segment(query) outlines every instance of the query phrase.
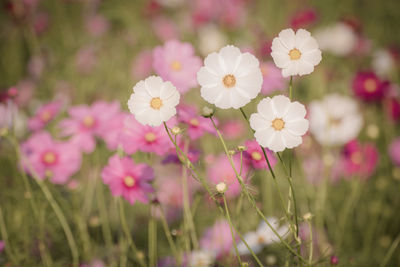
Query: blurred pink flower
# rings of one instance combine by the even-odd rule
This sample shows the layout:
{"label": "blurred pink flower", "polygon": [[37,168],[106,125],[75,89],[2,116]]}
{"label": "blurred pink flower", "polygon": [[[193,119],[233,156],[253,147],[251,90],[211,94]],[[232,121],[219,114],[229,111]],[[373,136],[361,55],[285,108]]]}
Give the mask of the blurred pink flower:
{"label": "blurred pink flower", "polygon": [[232,139],[236,139],[242,136],[244,132],[245,128],[242,122],[238,120],[229,120],[222,125],[222,127],[221,131],[224,137],[224,138],[232,140]]}
{"label": "blurred pink flower", "polygon": [[106,136],[109,129],[109,125],[120,112],[120,107],[118,102],[116,101],[109,103],[102,101],[97,101],[91,106],[83,105],[72,107],[68,110],[69,118],[62,120],[59,125],[62,131],[62,136],[72,136],[72,142],[76,144],[85,152],[90,153],[95,149],[96,143],[95,137],[102,137]]}
{"label": "blurred pink flower", "polygon": [[233,247],[233,241],[232,236],[230,231],[230,227],[228,222],[224,220],[220,220],[215,222],[213,226],[207,229],[204,234],[200,241],[200,245],[201,249],[215,253],[217,259],[220,259],[230,255]]}
{"label": "blurred pink flower", "polygon": [[196,75],[202,64],[201,59],[195,55],[194,47],[188,43],[182,43],[176,40],[170,40],[163,45],[155,48],[153,52],[153,67],[156,72],[165,81],[169,81],[173,83],[180,93],[184,93],[193,87],[197,86]]}
{"label": "blurred pink flower", "polygon": [[385,106],[390,117],[393,121],[399,121],[400,119],[400,100],[395,97],[392,97],[388,99],[387,98]]}
{"label": "blurred pink flower", "polygon": [[[256,140],[251,140],[247,141],[246,141],[245,145],[247,149],[244,152],[244,157],[247,163],[256,169],[265,169],[269,170],[268,164],[267,163],[263,154],[263,152]],[[277,161],[276,157],[274,156],[273,152],[266,148],[265,149],[266,153],[269,161],[272,168],[276,165]]]}
{"label": "blurred pink flower", "polygon": [[26,79],[19,82],[18,83],[18,84],[14,87],[18,89],[18,93],[16,97],[15,98],[15,103],[19,106],[24,106],[28,104],[31,100],[36,86],[35,87],[35,83],[32,80]]}
{"label": "blurred pink flower", "polygon": [[354,94],[361,99],[367,101],[381,101],[387,92],[390,85],[388,81],[382,81],[374,72],[368,71],[366,72],[358,72],[353,80],[352,87]]}
{"label": "blurred pink flower", "polygon": [[373,143],[361,144],[358,140],[354,140],[347,143],[344,148],[342,152],[342,156],[339,162],[339,167],[342,171],[342,174],[348,178],[353,175],[358,175],[362,179],[366,179],[370,177],[374,172],[378,163],[378,151],[376,147]]}
{"label": "blurred pink flower", "polygon": [[95,37],[99,37],[103,35],[108,31],[109,27],[110,27],[109,22],[103,15],[99,14],[95,14],[90,16],[86,19],[86,29],[91,35]]}
{"label": "blurred pink flower", "polygon": [[41,130],[44,127],[52,120],[57,116],[60,111],[62,107],[62,103],[58,101],[54,101],[43,105],[38,109],[33,117],[29,119],[28,124],[28,128],[33,131]]}
{"label": "blurred pink flower", "polygon": [[150,50],[142,50],[136,57],[133,62],[132,64],[131,71],[131,75],[133,79],[135,79],[140,80],[145,78],[150,75],[153,69],[153,52]]}
{"label": "blurred pink flower", "polygon": [[5,246],[5,241],[1,240],[0,241],[0,253],[4,250]]}
{"label": "blurred pink flower", "polygon": [[70,142],[62,142],[53,140],[50,134],[46,132],[39,132],[34,134],[26,141],[21,146],[24,159],[22,163],[28,174],[31,167],[40,179],[50,178],[51,182],[58,184],[65,184],[72,175],[78,171],[81,165],[81,154],[79,148]]}
{"label": "blurred pink flower", "polygon": [[75,64],[78,71],[84,74],[87,74],[91,72],[97,63],[97,57],[96,52],[94,47],[90,46],[89,47],[85,47],[80,49],[77,53],[75,57]]}
{"label": "blurred pink flower", "polygon": [[111,120],[107,122],[106,127],[105,125],[106,128],[100,135],[106,144],[108,149],[111,150],[116,150],[121,143],[120,136],[124,128],[124,122],[127,117],[131,116],[130,114],[121,112],[121,113],[116,114]]}
{"label": "blurred pink flower", "polygon": [[307,28],[313,25],[317,20],[318,19],[316,11],[312,8],[309,8],[298,11],[292,17],[290,21],[290,27],[294,29]]}
{"label": "blurred pink flower", "polygon": [[152,27],[154,32],[158,38],[162,41],[167,41],[171,39],[178,39],[180,35],[179,30],[176,24],[170,19],[166,17],[162,16],[158,16],[152,19]]}
{"label": "blurred pink flower", "polygon": [[260,67],[263,75],[263,81],[262,88],[261,92],[266,95],[269,95],[275,91],[280,91],[285,89],[287,85],[286,80],[282,75],[280,69],[276,67],[274,63],[270,62],[264,62],[266,63],[262,63]]}
{"label": "blurred pink flower", "polygon": [[195,140],[203,136],[205,132],[216,134],[216,132],[210,120],[199,115],[198,114],[197,109],[193,106],[184,105],[180,105],[178,108],[178,120],[186,124],[188,128],[187,129],[188,134],[191,139]]}
{"label": "blurred pink flower", "polygon": [[[138,151],[154,153],[158,155],[164,155],[174,147],[168,136],[165,130],[163,125],[156,127],[141,124],[135,120],[134,116],[128,116],[124,122],[124,127],[120,136],[120,141],[122,145],[124,151],[128,154],[132,154]],[[169,121],[169,124],[174,123],[173,119]]]}
{"label": "blurred pink flower", "polygon": [[33,26],[36,34],[38,35],[42,34],[48,29],[49,25],[49,17],[48,13],[44,12],[41,11],[41,12],[36,13],[34,16]]}
{"label": "blurred pink flower", "polygon": [[323,177],[324,165],[322,160],[320,156],[316,154],[312,154],[311,156],[305,157],[304,158],[302,162],[303,169],[306,175],[306,177],[307,181],[315,185],[317,185],[321,182]]}
{"label": "blurred pink flower", "polygon": [[29,60],[27,67],[29,74],[35,79],[36,79],[40,78],[43,72],[45,65],[45,60],[43,56],[41,55],[33,55]]}
{"label": "blurred pink flower", "polygon": [[101,174],[104,184],[107,184],[110,188],[111,192],[113,196],[121,196],[127,200],[132,205],[137,201],[144,203],[148,203],[149,199],[148,194],[154,191],[152,185],[149,183],[153,180],[154,176],[153,170],[147,164],[135,164],[130,157],[125,157],[121,158],[117,155],[113,155],[108,161],[108,165],[104,167]]}
{"label": "blurred pink flower", "polygon": [[392,141],[389,147],[389,155],[392,161],[395,165],[400,166],[400,137],[398,137]]}
{"label": "blurred pink flower", "polygon": [[[231,198],[235,197],[239,195],[241,191],[241,186],[237,179],[236,175],[226,155],[224,154],[217,157],[211,166],[207,170],[208,177],[211,183],[215,185],[223,181],[227,186],[227,190],[225,194],[227,198]],[[239,174],[240,170],[241,164],[239,155],[234,155],[233,158],[233,162],[236,170]],[[247,176],[249,169],[248,165],[243,161],[242,172],[241,176],[246,184]]]}

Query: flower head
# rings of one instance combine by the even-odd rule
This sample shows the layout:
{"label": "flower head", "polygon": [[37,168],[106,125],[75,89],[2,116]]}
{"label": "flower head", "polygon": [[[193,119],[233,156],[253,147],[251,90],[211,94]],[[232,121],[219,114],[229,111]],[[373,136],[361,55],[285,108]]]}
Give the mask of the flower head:
{"label": "flower head", "polygon": [[184,93],[197,85],[196,78],[196,74],[201,66],[201,59],[194,54],[194,49],[192,45],[188,43],[182,43],[176,40],[171,40],[166,42],[163,46],[156,47],[153,52],[153,66],[156,73],[165,80],[170,81],[177,88],[180,93]]}
{"label": "flower head", "polygon": [[232,236],[230,231],[230,227],[228,222],[224,220],[216,221],[215,224],[211,227],[206,230],[204,235],[200,241],[200,247],[204,250],[211,251],[215,253],[216,257],[220,259],[230,254],[233,245],[233,241]]}
{"label": "flower head", "polygon": [[60,110],[62,105],[61,102],[55,101],[44,105],[39,108],[31,119],[29,119],[28,124],[29,129],[35,131],[40,130],[52,120],[53,120],[55,116],[59,113]]}
{"label": "flower head", "polygon": [[306,111],[305,106],[297,102],[290,102],[289,98],[283,95],[279,95],[272,98],[265,98],[257,105],[257,113],[252,114],[250,118],[250,126],[255,132],[254,136],[259,144],[275,152],[283,151],[286,148],[294,148],[302,143],[302,137],[308,129],[309,125],[308,121],[305,119]]}
{"label": "flower head", "polygon": [[208,132],[209,133],[215,134],[216,132],[210,120],[199,115],[198,115],[197,111],[194,107],[188,106],[181,106],[179,107],[178,108],[178,120],[186,124],[188,128],[187,129],[188,134],[191,139],[195,140],[201,137],[204,133]]}
{"label": "flower head", "polygon": [[[254,140],[250,140],[252,141],[246,141],[245,145],[246,145],[247,149],[244,153],[245,158],[249,164],[250,165],[254,167],[252,168],[259,169],[267,169],[269,168],[265,158],[259,144]],[[276,157],[274,155],[270,150],[266,149],[266,153],[269,161],[272,168],[274,167],[277,161]]]}
{"label": "flower head", "polygon": [[303,29],[299,29],[296,33],[291,29],[285,29],[280,32],[278,37],[274,38],[272,44],[272,50],[271,55],[277,67],[282,68],[282,75],[285,77],[297,75],[303,75],[312,73],[314,70],[314,66],[318,65],[322,59],[321,52],[319,49],[317,41],[313,38],[309,32]]}
{"label": "flower head", "polygon": [[137,83],[134,87],[133,92],[128,102],[128,106],[130,111],[135,117],[137,121],[144,125],[158,126],[162,123],[167,121],[176,114],[176,106],[179,102],[180,96],[176,88],[172,84],[171,82],[164,82],[159,76],[151,76],[146,79]]}
{"label": "flower head", "polygon": [[120,158],[118,155],[114,155],[109,160],[108,165],[103,168],[101,175],[104,183],[110,187],[111,193],[115,196],[121,196],[127,200],[131,205],[138,201],[143,203],[147,203],[149,199],[147,194],[154,191],[152,186],[150,183],[154,177],[153,171],[147,164],[135,164],[131,158],[127,157]]}
{"label": "flower head", "polygon": [[61,142],[53,140],[50,134],[46,132],[39,132],[32,135],[27,141],[22,144],[22,151],[24,158],[22,163],[27,171],[33,170],[40,179],[50,178],[51,182],[58,184],[65,184],[72,175],[78,171],[81,165],[81,154],[79,148],[70,142]]}
{"label": "flower head", "polygon": [[355,95],[361,99],[367,101],[379,101],[383,99],[389,88],[389,82],[380,80],[374,72],[359,72],[355,77],[352,84],[352,88]]}
{"label": "flower head", "polygon": [[192,251],[189,257],[189,267],[207,267],[211,266],[214,261],[214,253],[210,252],[212,251],[203,250],[199,250],[197,251]]}
{"label": "flower head", "polygon": [[197,79],[201,87],[201,96],[208,102],[215,105],[220,108],[224,109],[233,108],[237,109],[244,106],[249,103],[251,99],[255,98],[261,90],[262,81],[262,75],[257,58],[248,52],[243,53],[236,47],[230,45],[222,48],[218,53],[215,52],[210,54],[205,58],[204,65],[197,73]]}

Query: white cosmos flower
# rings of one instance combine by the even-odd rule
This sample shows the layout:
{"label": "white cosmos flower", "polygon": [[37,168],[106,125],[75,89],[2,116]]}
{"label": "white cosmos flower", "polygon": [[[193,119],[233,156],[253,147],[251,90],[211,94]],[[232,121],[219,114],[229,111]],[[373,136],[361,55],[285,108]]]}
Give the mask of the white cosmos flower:
{"label": "white cosmos flower", "polygon": [[128,106],[130,111],[135,117],[137,121],[144,125],[157,126],[166,121],[176,114],[176,105],[179,103],[180,97],[179,93],[170,81],[164,82],[159,76],[151,76],[139,82],[133,87],[133,93],[128,102]]}
{"label": "white cosmos flower", "polygon": [[309,109],[310,114],[309,118],[310,122],[310,131],[321,145],[342,145],[357,137],[363,125],[363,119],[359,111],[357,103],[352,98],[336,94],[326,95],[322,101],[314,101],[310,104]]}
{"label": "white cosmos flower", "polygon": [[384,49],[380,49],[373,54],[372,63],[372,67],[374,71],[383,76],[390,74],[390,73],[395,67],[395,60],[394,60],[392,55],[391,55],[390,51]]}
{"label": "white cosmos flower", "polygon": [[275,152],[283,151],[286,148],[294,148],[302,143],[302,137],[308,129],[310,123],[305,119],[306,111],[305,106],[297,102],[291,102],[288,97],[281,95],[277,95],[272,98],[268,97],[263,99],[257,106],[257,113],[252,114],[250,118],[250,126],[255,132],[254,136],[259,144]]}
{"label": "white cosmos flower", "polygon": [[218,53],[214,52],[210,54],[205,58],[204,65],[197,73],[197,79],[201,87],[201,96],[208,102],[222,109],[233,108],[237,109],[244,106],[257,96],[261,89],[263,80],[261,71],[259,67],[259,62],[256,57],[249,53],[243,53],[236,47],[230,45],[222,48]]}
{"label": "white cosmos flower", "polygon": [[291,29],[285,29],[280,32],[278,37],[274,38],[272,44],[272,50],[271,55],[277,67],[282,68],[282,75],[285,77],[297,75],[303,75],[312,73],[314,69],[314,66],[318,65],[322,58],[318,44],[315,38],[313,38],[309,32],[303,29],[299,29],[296,33]]}
{"label": "white cosmos flower", "polygon": [[210,25],[203,26],[199,29],[198,38],[198,46],[201,54],[203,55],[207,55],[212,52],[218,50],[227,44],[227,39],[225,35],[220,31],[218,27],[212,24],[208,24]]}
{"label": "white cosmos flower", "polygon": [[[267,224],[263,221],[261,221],[256,231],[247,233],[244,235],[244,239],[254,253],[258,253],[267,245],[275,243],[280,242],[279,238],[275,234]],[[281,237],[285,237],[289,230],[287,223],[279,227],[279,220],[274,217],[270,217],[266,219]],[[245,255],[250,254],[250,252],[244,243],[245,242],[240,242],[237,247],[240,255]]]}
{"label": "white cosmos flower", "polygon": [[192,252],[189,259],[189,266],[192,267],[206,267],[211,266],[211,265],[214,261],[215,256],[212,252],[204,250],[198,250],[196,251],[192,251]]}
{"label": "white cosmos flower", "polygon": [[322,29],[317,30],[315,33],[315,37],[317,40],[320,47],[323,51],[326,51],[338,56],[344,56],[348,55],[354,51],[356,47],[357,43],[357,37],[352,28],[346,24],[341,22],[326,27]]}

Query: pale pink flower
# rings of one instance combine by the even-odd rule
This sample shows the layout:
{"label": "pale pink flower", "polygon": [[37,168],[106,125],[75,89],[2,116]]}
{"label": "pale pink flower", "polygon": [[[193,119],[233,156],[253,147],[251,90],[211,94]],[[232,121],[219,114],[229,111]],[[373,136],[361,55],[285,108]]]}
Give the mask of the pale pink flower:
{"label": "pale pink flower", "polygon": [[45,58],[41,55],[35,55],[30,58],[28,63],[27,65],[27,69],[29,73],[32,77],[36,79],[40,78],[42,74],[45,67]]}
{"label": "pale pink flower", "polygon": [[87,47],[85,47],[80,49],[77,53],[75,57],[75,64],[78,71],[84,74],[87,74],[91,72],[97,63],[97,57],[95,48],[91,46]]}
{"label": "pale pink flower", "polygon": [[187,126],[187,132],[189,136],[192,140],[196,140],[202,136],[207,132],[209,133],[216,134],[215,128],[214,128],[210,119],[202,117],[203,116],[198,115],[197,109],[193,106],[181,105],[178,108],[178,120],[186,124]]}
{"label": "pale pink flower", "polygon": [[124,126],[124,122],[127,117],[131,116],[130,114],[121,112],[115,115],[112,120],[108,121],[105,125],[105,129],[102,134],[100,134],[106,145],[109,150],[116,150],[121,143],[120,138],[120,136],[123,130]]}
{"label": "pale pink flower", "polygon": [[86,29],[91,35],[95,37],[99,37],[101,36],[108,31],[109,27],[110,27],[109,22],[103,15],[99,14],[94,14],[96,15],[89,16],[86,20]]}
{"label": "pale pink flower", "polygon": [[62,103],[58,101],[54,101],[43,105],[38,109],[33,117],[29,119],[28,124],[29,129],[33,131],[41,130],[43,128],[58,115],[62,107]]}
{"label": "pale pink flower", "polygon": [[46,132],[39,132],[32,135],[27,141],[22,144],[23,159],[22,164],[29,174],[32,169],[40,179],[50,178],[51,182],[58,184],[65,184],[72,175],[78,171],[81,165],[81,154],[79,148],[70,142],[62,142],[53,140],[50,134]]}
{"label": "pale pink flower", "polygon": [[395,165],[400,166],[400,138],[397,138],[393,140],[389,147],[389,154],[392,161]]}
{"label": "pale pink flower", "polygon": [[136,57],[133,61],[131,69],[131,75],[133,79],[136,79],[141,80],[145,78],[150,75],[153,69],[153,54],[152,50],[142,50]]}
{"label": "pale pink flower", "polygon": [[48,29],[49,23],[49,17],[48,13],[41,11],[42,12],[38,12],[34,15],[33,22],[33,27],[35,31],[36,34],[39,35],[43,33]]}
{"label": "pale pink flower", "polygon": [[[244,156],[248,164],[252,166],[253,168],[258,169],[265,169],[269,170],[269,168],[264,156],[263,152],[260,146],[255,139],[250,141],[246,141],[245,145],[246,147],[246,151],[244,151]],[[267,156],[272,169],[275,165],[276,165],[277,161],[276,157],[274,156],[273,152],[266,148],[265,149]]]}
{"label": "pale pink flower", "polygon": [[230,140],[239,138],[239,137],[243,136],[245,129],[245,128],[242,122],[238,120],[229,120],[222,125],[222,127],[221,131],[223,135],[226,139],[230,139]]}
{"label": "pale pink flower", "polygon": [[[158,155],[164,155],[174,147],[168,136],[163,125],[158,126],[154,127],[147,125],[143,125],[137,121],[133,116],[130,116],[125,119],[124,124],[122,132],[120,136],[120,141],[122,145],[123,150],[128,154],[132,154],[138,151],[154,153]],[[174,119],[171,119],[168,123],[168,125],[174,124]]]}
{"label": "pale pink flower", "polygon": [[24,106],[28,104],[31,100],[34,93],[36,87],[35,83],[31,80],[30,79],[26,79],[19,82],[18,83],[15,87],[18,89],[18,94],[15,98],[15,103],[19,106]]}
{"label": "pale pink flower", "polygon": [[261,92],[266,95],[270,95],[272,93],[276,91],[280,91],[285,90],[286,86],[287,88],[287,83],[285,78],[283,77],[280,69],[276,67],[274,63],[270,62],[265,62],[260,65],[260,66],[263,77],[263,81],[262,88]]}
{"label": "pale pink flower", "polygon": [[0,253],[4,250],[5,246],[5,241],[1,240],[0,241]]}
{"label": "pale pink flower", "polygon": [[152,19],[152,27],[154,32],[159,39],[164,42],[171,39],[175,39],[179,38],[180,33],[178,28],[176,24],[170,19],[166,17],[162,16],[158,16]]}
{"label": "pale pink flower", "polygon": [[160,75],[163,80],[170,81],[177,88],[180,93],[184,93],[197,85],[197,72],[200,68],[202,64],[201,59],[195,55],[194,47],[188,43],[182,43],[176,40],[170,40],[163,45],[155,48],[153,52],[153,67],[157,74]]}
{"label": "pale pink flower", "polygon": [[154,176],[153,170],[147,164],[135,164],[130,157],[125,157],[121,158],[117,155],[113,155],[108,161],[108,165],[103,168],[101,175],[104,183],[109,186],[113,196],[121,196],[127,200],[132,205],[137,201],[144,203],[148,203],[149,199],[148,194],[154,191],[152,185],[149,183],[153,180]]}
{"label": "pale pink flower", "polygon": [[114,118],[120,113],[120,107],[117,101],[110,103],[102,101],[97,101],[91,106],[83,105],[72,107],[67,111],[70,117],[60,122],[60,126],[63,136],[72,136],[72,142],[78,145],[85,152],[90,153],[95,149],[96,143],[95,137],[105,137],[108,130],[108,124],[112,122]]}
{"label": "pale pink flower", "polygon": [[224,220],[216,221],[214,225],[206,230],[203,236],[200,241],[200,245],[201,249],[215,253],[217,259],[220,259],[230,255],[233,247],[233,241],[230,229],[229,223]]}
{"label": "pale pink flower", "polygon": [[[241,191],[241,186],[237,179],[236,175],[226,155],[219,155],[215,160],[213,164],[209,167],[207,171],[209,180],[212,184],[216,185],[221,182],[224,182],[227,186],[227,190],[225,194],[227,198],[231,198],[235,197],[239,195]],[[247,176],[249,168],[245,161],[242,165],[242,171],[241,176],[246,184]],[[241,163],[239,154],[233,157],[234,166],[238,173],[240,172]]]}

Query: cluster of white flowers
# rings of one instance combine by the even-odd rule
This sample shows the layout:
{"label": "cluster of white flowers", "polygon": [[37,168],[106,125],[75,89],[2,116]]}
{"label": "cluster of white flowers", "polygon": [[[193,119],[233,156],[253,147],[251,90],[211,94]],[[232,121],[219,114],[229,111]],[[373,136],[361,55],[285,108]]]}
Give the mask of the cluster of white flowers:
{"label": "cluster of white flowers", "polygon": [[[208,55],[204,61],[204,66],[197,72],[197,80],[201,87],[200,90],[202,98],[208,102],[222,109],[234,108],[239,109],[246,105],[260,93],[263,81],[259,60],[253,55],[247,52],[243,54],[237,47],[229,45],[220,49],[218,53],[214,52]],[[257,113],[251,115],[250,120],[251,127],[255,132],[255,137],[260,145],[276,152],[282,151],[287,148],[294,148],[302,143],[302,136],[307,132],[309,124],[305,118],[306,112],[305,106],[297,102],[292,102],[285,96],[279,95],[272,98],[265,98],[258,104]],[[176,110],[180,97],[176,88],[168,81],[164,82],[160,77],[152,76],[134,85],[134,91],[128,102],[128,106],[131,112],[139,122],[146,125],[157,126],[166,121],[176,114]],[[321,61],[321,52],[316,41],[307,30],[299,29],[296,33],[291,29],[287,29],[280,32],[278,36],[273,41],[271,54],[276,65],[281,68],[283,76],[305,75],[311,73],[316,65]]]}

